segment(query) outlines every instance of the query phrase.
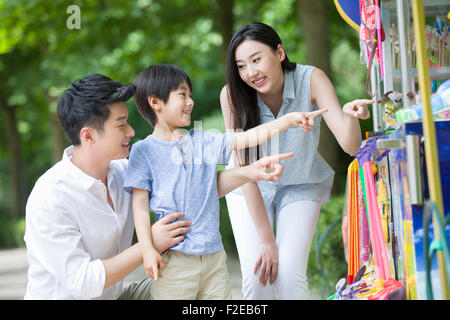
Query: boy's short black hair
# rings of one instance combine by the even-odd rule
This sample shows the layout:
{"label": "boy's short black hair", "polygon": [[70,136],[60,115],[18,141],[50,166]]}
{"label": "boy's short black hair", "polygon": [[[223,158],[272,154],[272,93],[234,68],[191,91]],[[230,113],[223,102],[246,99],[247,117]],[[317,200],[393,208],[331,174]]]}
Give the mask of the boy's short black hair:
{"label": "boy's short black hair", "polygon": [[74,81],[69,88],[65,90],[58,100],[57,110],[58,116],[61,122],[63,129],[73,145],[77,145],[81,144],[79,135],[82,128],[87,125],[101,132],[103,131],[105,121],[110,117],[110,110],[106,105],[112,103],[125,102],[132,97],[136,89],[133,84],[124,85],[118,81],[113,80],[101,74],[91,74],[81,79]]}
{"label": "boy's short black hair", "polygon": [[133,83],[136,87],[134,98],[137,108],[142,117],[148,121],[153,127],[156,122],[156,115],[150,105],[149,106],[148,97],[154,96],[166,103],[169,98],[170,92],[177,89],[184,80],[186,82],[192,92],[192,84],[190,79],[186,72],[176,66],[168,64],[156,64],[144,69],[136,78]]}

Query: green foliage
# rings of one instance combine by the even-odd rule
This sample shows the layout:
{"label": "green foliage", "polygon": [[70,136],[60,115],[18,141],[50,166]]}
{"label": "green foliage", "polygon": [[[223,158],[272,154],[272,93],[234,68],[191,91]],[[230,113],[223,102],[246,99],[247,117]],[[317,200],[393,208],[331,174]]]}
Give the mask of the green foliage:
{"label": "green foliage", "polygon": [[[345,203],[345,195],[338,195],[331,198],[328,204],[322,206],[316,230],[309,257],[307,273],[310,289],[314,296],[319,296],[324,299],[334,293],[334,286],[338,280],[346,275],[347,269],[347,264],[345,256],[341,228],[341,222],[337,223],[332,229],[329,229],[332,224],[342,217]],[[317,246],[319,238],[328,230],[329,232],[322,244],[319,252]],[[331,292],[327,290],[327,284],[321,273],[325,274],[328,284],[331,288]],[[322,262],[321,267],[317,258],[318,251]]]}
{"label": "green foliage", "polygon": [[237,250],[230,220],[226,203],[225,196],[220,199],[220,231],[224,248],[228,255],[233,255],[237,256]]}
{"label": "green foliage", "polygon": [[[342,41],[338,43],[333,47],[331,57],[334,84],[336,91],[336,93],[342,105],[345,103],[358,98],[368,98],[365,89],[365,80],[367,68],[366,65],[360,63],[359,51],[354,48],[354,43],[358,41],[357,38],[352,41]],[[362,132],[372,130],[372,118],[365,120],[360,120],[360,123]]]}
{"label": "green foliage", "polygon": [[[350,37],[352,41],[339,41],[332,47],[331,58],[331,62],[333,82],[338,98],[342,106],[346,103],[357,98],[366,98],[367,94],[365,90],[365,86],[366,66],[360,63],[359,51],[354,48],[354,42],[358,43],[357,34],[351,27],[346,37]],[[335,177],[334,182],[337,195],[345,192],[345,184],[348,164],[352,161],[352,157],[341,151],[340,155],[342,160],[340,166],[335,167]],[[365,120],[360,120],[361,131],[364,137],[364,132],[372,130],[372,118]]]}
{"label": "green foliage", "polygon": [[0,248],[11,248],[25,245],[23,239],[25,232],[25,219],[23,218],[16,220],[6,217],[0,216]]}

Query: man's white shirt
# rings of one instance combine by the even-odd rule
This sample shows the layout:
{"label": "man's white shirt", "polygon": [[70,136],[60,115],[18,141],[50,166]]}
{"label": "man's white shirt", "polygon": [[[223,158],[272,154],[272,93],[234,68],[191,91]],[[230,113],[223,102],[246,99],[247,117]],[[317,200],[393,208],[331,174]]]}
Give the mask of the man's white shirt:
{"label": "man's white shirt", "polygon": [[108,187],[115,211],[108,205],[106,187],[102,182],[86,174],[71,162],[73,147],[71,146],[64,151],[63,158],[38,179],[28,199],[26,207],[26,230],[24,239],[26,244],[29,267],[28,272],[28,282],[25,299],[117,299],[122,291],[122,281],[104,289],[106,272],[101,260],[110,258],[130,247],[134,229],[130,194],[122,190],[124,177],[128,163],[127,159],[111,161],[108,168],[107,179]]}

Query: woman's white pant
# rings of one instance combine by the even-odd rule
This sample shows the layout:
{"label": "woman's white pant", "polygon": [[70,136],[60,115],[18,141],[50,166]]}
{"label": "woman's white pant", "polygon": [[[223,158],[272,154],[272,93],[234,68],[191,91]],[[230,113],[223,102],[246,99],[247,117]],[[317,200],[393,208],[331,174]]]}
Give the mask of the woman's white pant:
{"label": "woman's white pant", "polygon": [[249,300],[258,299],[308,299],[310,296],[306,274],[309,252],[320,211],[321,203],[316,201],[299,201],[286,205],[278,212],[273,212],[273,208],[266,208],[273,229],[274,216],[276,220],[276,242],[278,249],[278,274],[274,285],[267,284],[265,288],[258,284],[258,272],[255,276],[253,272],[260,249],[260,239],[249,212],[243,195],[230,193],[226,197],[227,205],[240,261],[242,276],[242,287],[243,299]]}

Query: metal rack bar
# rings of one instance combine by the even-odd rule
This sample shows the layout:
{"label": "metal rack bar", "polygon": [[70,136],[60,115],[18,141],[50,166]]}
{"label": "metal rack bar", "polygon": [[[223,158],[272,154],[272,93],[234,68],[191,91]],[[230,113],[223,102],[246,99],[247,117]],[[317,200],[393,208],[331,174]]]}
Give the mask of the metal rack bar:
{"label": "metal rack bar", "polygon": [[[442,216],[443,214],[443,204],[440,174],[440,169],[437,149],[436,132],[431,108],[429,78],[428,59],[425,40],[425,26],[424,9],[422,0],[415,0],[412,2],[413,20],[417,58],[419,81],[419,87],[421,95],[421,101],[423,108],[423,117],[422,121],[423,127],[423,133],[425,140],[425,153],[427,165],[428,182],[430,194],[430,198],[437,206]],[[442,293],[442,298],[447,301],[450,297],[448,289],[448,279],[445,270],[445,263],[442,252],[438,252],[438,262],[440,274]],[[436,220],[433,219],[436,240],[440,239],[446,235],[440,234]],[[396,2],[403,2],[400,0]]]}
{"label": "metal rack bar", "polygon": [[408,108],[412,103],[411,99],[408,97],[408,93],[415,92],[414,87],[414,83],[412,77],[412,70],[410,54],[409,50],[410,46],[408,45],[410,40],[409,23],[410,19],[409,10],[409,0],[397,0],[397,8],[398,30],[399,35],[400,55],[400,64],[402,77],[401,82],[402,80],[403,107]]}

